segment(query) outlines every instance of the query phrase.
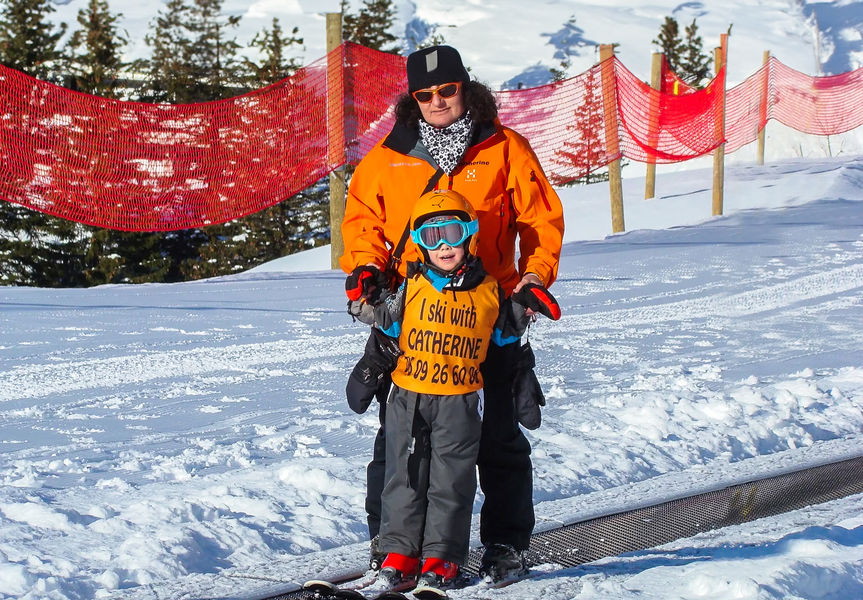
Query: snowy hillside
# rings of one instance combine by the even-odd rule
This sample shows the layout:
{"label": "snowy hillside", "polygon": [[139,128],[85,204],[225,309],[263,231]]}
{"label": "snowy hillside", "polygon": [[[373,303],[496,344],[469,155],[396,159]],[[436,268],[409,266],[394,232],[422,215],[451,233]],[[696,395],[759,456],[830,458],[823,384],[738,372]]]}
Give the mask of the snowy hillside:
{"label": "snowy hillside", "polygon": [[[33,599],[238,597],[252,590],[301,579],[365,553],[362,478],[376,428],[376,410],[359,417],[349,411],[342,395],[346,376],[362,349],[366,333],[344,313],[343,275],[335,271],[279,272],[283,265],[264,271],[192,283],[55,290],[0,287],[0,596]],[[543,526],[786,470],[862,454],[863,434],[863,170],[855,159],[728,168],[727,217],[709,219],[709,173],[696,171],[663,176],[654,201],[628,201],[629,233],[596,240],[595,225],[609,219],[604,185],[563,189],[568,241],[564,250],[559,279],[553,289],[565,312],[559,322],[538,321],[529,334],[538,356],[539,377],[548,399],[542,428],[532,433],[538,523]],[[853,497],[517,584],[495,594],[495,598],[859,598],[863,579],[863,496]],[[636,198],[644,179],[625,181],[627,198]]]}

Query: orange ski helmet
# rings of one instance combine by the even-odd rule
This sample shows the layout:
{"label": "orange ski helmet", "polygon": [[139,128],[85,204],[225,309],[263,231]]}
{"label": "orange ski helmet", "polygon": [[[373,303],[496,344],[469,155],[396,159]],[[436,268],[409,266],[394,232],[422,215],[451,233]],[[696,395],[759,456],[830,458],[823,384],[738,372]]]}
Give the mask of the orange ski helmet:
{"label": "orange ski helmet", "polygon": [[435,217],[450,216],[467,225],[464,230],[466,237],[459,245],[464,245],[468,253],[475,256],[478,242],[478,222],[476,212],[464,196],[453,190],[434,190],[421,196],[415,204],[410,218],[411,232],[411,238],[427,259],[427,249],[420,240],[420,229],[426,222]]}

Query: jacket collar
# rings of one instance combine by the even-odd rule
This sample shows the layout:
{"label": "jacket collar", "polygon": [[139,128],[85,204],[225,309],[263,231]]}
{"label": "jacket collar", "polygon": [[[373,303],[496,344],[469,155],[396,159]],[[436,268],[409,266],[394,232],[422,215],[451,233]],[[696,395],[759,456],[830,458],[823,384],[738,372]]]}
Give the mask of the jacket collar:
{"label": "jacket collar", "polygon": [[[397,122],[383,142],[383,146],[405,155],[411,155],[426,159],[428,152],[421,144],[420,140],[419,127]],[[478,123],[469,146],[472,147],[484,142],[499,132],[502,126],[498,118],[493,119],[495,120]]]}

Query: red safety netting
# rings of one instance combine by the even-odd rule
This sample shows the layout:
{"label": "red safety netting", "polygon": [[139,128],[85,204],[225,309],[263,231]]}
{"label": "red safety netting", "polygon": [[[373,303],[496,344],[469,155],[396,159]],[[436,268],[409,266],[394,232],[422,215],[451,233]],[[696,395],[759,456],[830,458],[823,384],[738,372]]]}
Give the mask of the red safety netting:
{"label": "red safety netting", "polygon": [[[346,155],[341,160],[356,165],[368,151],[391,130],[395,120],[392,108],[399,96],[407,91],[407,81],[405,69],[406,57],[381,52],[351,43],[346,43],[339,48],[344,51],[344,123]],[[338,139],[333,142],[338,145]]]}
{"label": "red safety netting", "polygon": [[[562,183],[585,175],[617,158],[618,152],[607,144],[605,121],[605,107],[602,83],[604,69],[613,80],[613,68],[609,61],[606,66],[597,65],[580,75],[564,81],[534,88],[499,92],[496,95],[499,105],[499,115],[502,122],[525,136],[531,144],[552,183]],[[613,83],[608,88],[613,110]]]}
{"label": "red safety netting", "polygon": [[501,121],[524,135],[530,142],[551,181],[557,183],[573,180],[601,167],[622,156],[641,161],[675,162],[690,159],[710,152],[723,141],[721,130],[717,127],[723,78],[718,78],[706,89],[682,96],[677,96],[652,89],[627,70],[618,59],[612,58],[571,79],[535,88],[498,93]]}
{"label": "red safety netting", "polygon": [[726,92],[725,123],[726,140],[725,153],[731,153],[757,139],[758,134],[767,122],[767,98],[770,69],[765,65],[754,74],[733,88]]}
{"label": "red safety netting", "polygon": [[[67,90],[0,66],[0,198],[82,223],[125,230],[152,231],[198,227],[244,216],[282,201],[346,163],[355,164],[392,128],[392,106],[405,88],[404,58],[346,43],[282,82],[233,99],[190,105],[149,104],[108,100]],[[528,137],[550,179],[556,183],[572,180],[622,157],[645,162],[677,162],[706,154],[725,141],[728,153],[755,139],[760,128],[771,118],[804,132],[830,136],[863,125],[863,69],[831,77],[808,77],[773,60],[741,84],[725,93],[725,69],[702,91],[683,88],[672,73],[663,77],[665,91],[652,89],[612,58],[571,79],[535,88],[498,92],[501,121]],[[721,120],[723,100],[726,108],[724,133]]]}
{"label": "red safety netting", "polygon": [[263,89],[228,100],[188,105],[150,104],[114,101],[71,91],[35,79],[5,67],[0,67],[0,153],[0,198],[83,223],[125,230],[152,231],[188,228],[226,221],[263,209],[303,189],[327,173],[326,58],[305,67],[290,78]]}
{"label": "red safety netting", "polygon": [[815,135],[833,135],[849,131],[863,124],[863,68],[834,76],[812,77],[790,68],[771,56],[768,64],[770,69],[767,119],[774,119],[795,130]]}
{"label": "red safety netting", "polygon": [[721,110],[724,91],[725,69],[721,69],[718,75],[703,89],[680,95],[666,94],[654,89],[639,79],[616,60],[617,110],[620,122],[620,143],[623,156],[642,162],[679,162],[709,153],[724,141],[721,123]]}
{"label": "red safety netting", "polygon": [[660,90],[665,94],[678,95],[683,95],[697,91],[697,88],[691,86],[678,77],[671,67],[666,57],[662,54],[661,59],[662,63],[661,70]]}

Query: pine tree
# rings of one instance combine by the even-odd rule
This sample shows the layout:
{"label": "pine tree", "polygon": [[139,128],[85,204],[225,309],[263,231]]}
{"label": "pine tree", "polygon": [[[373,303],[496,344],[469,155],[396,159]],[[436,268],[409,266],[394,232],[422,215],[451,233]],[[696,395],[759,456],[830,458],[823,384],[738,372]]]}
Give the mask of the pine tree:
{"label": "pine tree", "polygon": [[658,36],[653,42],[664,55],[671,69],[680,77],[681,60],[683,49],[683,43],[681,38],[679,25],[676,19],[666,16]]}
{"label": "pine tree", "polygon": [[237,59],[239,47],[235,39],[228,37],[230,30],[239,26],[240,16],[225,16],[221,14],[222,0],[168,0],[151,25],[151,32],[145,36],[145,41],[152,49],[151,57],[141,64],[147,71],[149,92],[140,99],[159,102],[184,103],[202,102],[220,99],[232,95],[242,80],[241,67]]}
{"label": "pine tree", "polygon": [[679,23],[673,17],[666,17],[658,37],[653,43],[657,45],[668,61],[669,66],[682,81],[694,87],[699,87],[702,81],[710,76],[710,58],[704,54],[702,40],[698,34],[698,30],[695,19],[684,29],[685,37],[681,38]]}
{"label": "pine tree", "polygon": [[702,82],[711,76],[710,64],[710,60],[708,56],[704,54],[702,39],[697,33],[698,29],[694,18],[692,23],[685,28],[685,36],[682,45],[682,51],[680,61],[680,75],[686,83],[695,87],[701,87]]}
{"label": "pine tree", "polygon": [[[201,249],[202,259],[195,268],[202,277],[247,269],[267,261],[326,242],[328,219],[328,191],[325,178],[314,185],[275,205],[221,226],[205,229],[210,239]],[[258,128],[243,134],[243,144],[250,145],[249,135],[254,138],[254,145],[261,148],[262,152],[288,152],[280,140],[308,140],[310,136],[305,124],[318,119],[302,101],[310,95],[303,87],[303,75],[294,76],[299,67],[298,60],[286,58],[286,51],[290,46],[303,44],[296,27],[287,39],[275,18],[271,29],[262,31],[255,38],[252,45],[260,51],[260,62],[246,61],[249,71],[256,80],[256,87],[290,79],[284,89],[283,104],[292,107],[292,111],[274,131]],[[244,178],[235,191],[239,194],[253,194],[267,181],[274,182],[281,176],[277,173],[255,172],[253,176]],[[246,108],[252,114],[257,100],[251,98]],[[268,113],[272,107],[264,102],[259,109]]]}
{"label": "pine tree", "polygon": [[417,50],[431,47],[433,46],[444,45],[448,44],[444,36],[436,30],[428,36],[421,42],[414,45],[416,51]]}
{"label": "pine tree", "polygon": [[605,160],[604,133],[605,123],[603,98],[598,67],[594,67],[585,73],[584,85],[585,95],[578,104],[574,111],[575,123],[567,126],[571,139],[564,144],[564,148],[556,153],[555,160],[561,164],[573,167],[576,173],[584,173],[572,183],[590,183],[607,180],[607,173],[597,175],[593,172]]}
{"label": "pine tree", "polygon": [[437,45],[445,45],[447,42],[444,36],[438,29],[438,25],[433,25],[426,22],[419,18],[415,18],[407,24],[405,32],[405,52],[407,53]]}
{"label": "pine tree", "polygon": [[163,234],[130,232],[105,229],[96,229],[91,236],[84,258],[86,267],[84,274],[87,285],[99,285],[107,283],[134,283],[159,282],[167,280],[172,261],[163,251]]}
{"label": "pine tree", "polygon": [[[315,220],[310,213],[306,219],[302,213],[311,190],[305,190],[275,205],[242,219],[246,234],[243,256],[247,268],[302,249],[295,239],[309,223]],[[262,61],[255,69],[264,85],[278,82],[295,74],[300,67],[299,60],[285,58],[285,50],[291,46],[303,44],[303,39],[298,36],[299,30],[294,26],[290,38],[284,38],[278,19],[273,19],[272,30],[260,32],[252,42],[261,51]],[[266,132],[271,140],[285,135],[289,140],[309,140],[308,132],[303,130],[303,119],[290,119],[285,125],[289,132]],[[284,91],[289,92],[289,100],[298,103],[306,93],[299,78]]]}
{"label": "pine tree", "polygon": [[230,32],[238,27],[241,17],[222,15],[223,0],[194,0],[191,6],[187,26],[192,42],[188,52],[189,65],[192,70],[192,76],[196,84],[196,95],[200,101],[214,100],[235,95],[236,87],[242,80],[237,54],[240,47],[235,38],[230,38]]}
{"label": "pine tree", "polygon": [[58,30],[54,30],[54,25],[48,18],[55,10],[50,0],[2,0],[0,14],[0,63],[38,78],[56,82],[58,74],[56,67],[63,58],[63,54],[58,45],[66,30],[66,23],[61,23]]}
{"label": "pine tree", "polygon": [[[229,97],[236,94],[239,85],[248,79],[243,73],[242,63],[238,61],[239,46],[233,38],[228,38],[229,31],[239,26],[240,16],[223,16],[221,11],[223,0],[194,0],[190,7],[187,27],[192,42],[188,49],[189,63],[194,84],[189,91],[195,101],[205,101]],[[240,219],[195,230],[186,230],[169,235],[169,239],[176,238],[179,243],[185,240],[191,241],[195,251],[181,260],[180,271],[184,279],[195,279],[229,273],[242,267],[242,243],[246,235]]]}
{"label": "pine tree", "polygon": [[[77,21],[81,28],[74,31],[67,45],[69,71],[74,89],[102,97],[116,99],[119,95],[121,73],[128,65],[122,61],[122,50],[128,43],[128,35],[117,26],[122,15],[111,13],[107,0],[89,0],[88,6],[78,12]],[[159,235],[134,233],[86,226],[86,246],[83,250],[83,284],[92,285],[140,281],[148,263],[145,249],[158,245]],[[113,157],[97,155],[91,159],[96,163],[88,165],[89,169],[96,172],[106,172],[110,170]],[[157,254],[156,261],[164,261],[163,257]]]}
{"label": "pine tree", "polygon": [[549,72],[551,75],[553,82],[559,82],[563,81],[569,77],[569,70],[571,67],[571,60],[568,58],[561,59],[558,66],[549,67]]}
{"label": "pine tree", "polygon": [[342,15],[342,37],[343,41],[357,43],[355,37],[355,33],[357,26],[358,15],[352,14],[350,11],[350,2],[347,0],[340,0],[340,11]]}
{"label": "pine tree", "polygon": [[192,42],[187,27],[190,9],[185,0],[167,0],[151,25],[151,32],[145,35],[145,42],[151,49],[151,57],[139,64],[147,71],[147,84],[140,100],[154,102],[167,102],[182,103],[191,95],[190,90],[193,84],[191,69],[187,62]]}
{"label": "pine tree", "polygon": [[[247,256],[250,260],[249,267],[293,253],[329,242],[328,230],[329,224],[329,198],[328,177],[324,177],[313,185],[271,207],[258,212],[247,219],[249,228]],[[265,64],[282,65],[277,69],[272,69],[270,78],[262,83],[274,83],[286,77],[298,76],[292,80],[288,101],[302,107],[300,100],[309,96],[309,92],[304,89],[300,69],[300,61],[284,59],[283,48],[303,44],[303,39],[298,37],[298,27],[293,29],[291,37],[282,42],[282,48],[276,53],[276,20],[274,20],[269,50],[264,53]],[[305,123],[315,122],[317,117],[305,109],[299,109],[304,114],[292,119],[274,136],[289,140],[302,140],[305,144],[312,138]],[[317,152],[326,152],[325,147],[320,147]],[[288,134],[283,130],[288,127]]]}
{"label": "pine tree", "polygon": [[341,0],[341,7],[343,18],[343,40],[353,42],[374,49],[395,54],[401,51],[395,43],[398,38],[389,32],[394,23],[395,11],[392,0],[364,0],[362,7],[357,15],[352,15],[347,11],[348,5],[347,0]]}
{"label": "pine tree", "polygon": [[73,222],[4,202],[0,212],[0,229],[0,284],[47,287],[73,287],[82,285],[84,281],[82,258],[87,237],[82,226]]}
{"label": "pine tree", "polygon": [[69,70],[72,77],[75,89],[106,98],[118,98],[117,87],[121,72],[127,66],[122,60],[122,50],[129,43],[125,32],[121,32],[117,24],[121,16],[111,13],[106,0],[89,0],[88,8],[79,10],[77,20],[81,27],[73,33],[67,45],[67,51],[69,55]]}
{"label": "pine tree", "polygon": [[[203,236],[192,229],[163,233],[125,234],[102,234],[93,241],[95,247],[89,256],[91,266],[90,277],[95,284],[102,278],[110,276],[110,281],[144,282],[178,281],[183,279],[181,264],[197,254]],[[150,25],[150,30],[145,36],[145,42],[151,49],[150,58],[133,63],[134,70],[145,72],[145,81],[137,99],[146,102],[162,102],[179,103],[194,102],[194,79],[189,61],[190,47],[192,43],[188,29],[191,7],[186,0],[167,0]],[[109,256],[116,247],[113,243],[114,238],[126,238],[117,266],[98,257]],[[98,246],[103,237],[108,238],[102,247]]]}
{"label": "pine tree", "polygon": [[297,45],[302,46],[304,39],[298,36],[300,28],[294,27],[291,32],[290,36],[286,37],[277,17],[273,19],[271,29],[265,29],[256,34],[251,43],[251,47],[257,50],[261,58],[259,63],[248,58],[244,59],[244,65],[249,74],[251,87],[254,88],[278,82],[293,74],[301,66],[299,61],[296,57],[286,58],[286,49]]}
{"label": "pine tree", "polygon": [[[223,0],[168,0],[151,25],[151,31],[144,39],[152,51],[150,58],[142,63],[147,72],[147,85],[141,99],[147,101],[178,103],[192,103],[216,100],[234,95],[247,78],[237,57],[239,46],[234,39],[229,37],[229,32],[238,26],[241,17],[223,15],[221,11]],[[206,259],[214,262],[206,268],[202,261],[202,249],[206,246],[219,247],[223,240],[236,238],[235,223],[231,223],[200,229],[186,229],[160,234],[160,244],[154,248],[161,256],[170,257],[170,266],[154,268],[153,273],[163,274],[168,282],[227,272],[230,268],[222,254]],[[156,256],[150,264],[160,264]]]}

